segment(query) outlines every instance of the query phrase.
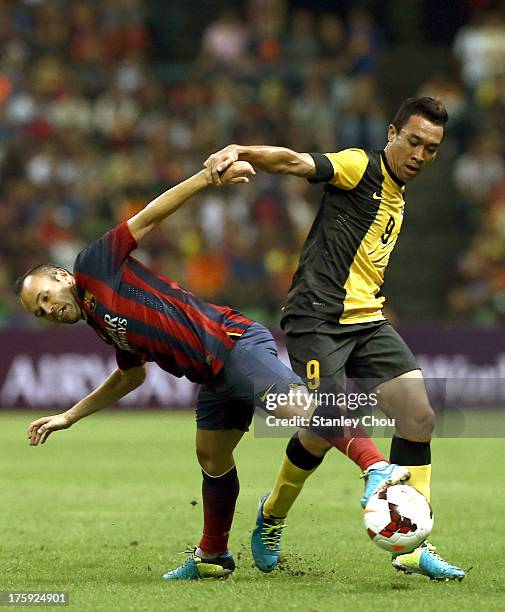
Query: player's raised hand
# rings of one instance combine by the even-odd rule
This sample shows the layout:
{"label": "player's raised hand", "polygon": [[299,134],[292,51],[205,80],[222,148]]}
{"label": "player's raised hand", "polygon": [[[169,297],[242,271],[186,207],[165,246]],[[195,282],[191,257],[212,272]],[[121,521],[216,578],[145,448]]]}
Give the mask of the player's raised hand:
{"label": "player's raised hand", "polygon": [[28,438],[31,446],[36,446],[40,443],[44,444],[51,432],[68,428],[72,425],[72,422],[64,413],[56,415],[43,417],[31,422],[28,428]]}
{"label": "player's raised hand", "polygon": [[238,154],[239,147],[238,145],[232,144],[217,152],[209,156],[204,163],[204,167],[210,169],[213,185],[222,185],[222,175],[229,166],[238,160],[239,152]]}

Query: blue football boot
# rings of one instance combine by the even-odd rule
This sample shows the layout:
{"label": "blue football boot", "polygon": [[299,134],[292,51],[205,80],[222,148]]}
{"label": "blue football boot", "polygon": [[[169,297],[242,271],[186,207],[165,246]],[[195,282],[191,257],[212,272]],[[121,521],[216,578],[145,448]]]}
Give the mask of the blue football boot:
{"label": "blue football boot", "polygon": [[168,581],[173,580],[189,580],[209,578],[227,578],[235,569],[235,564],[232,556],[230,552],[226,552],[214,558],[210,559],[201,558],[195,554],[195,549],[188,551],[191,556],[180,566],[173,570],[167,572],[163,575],[163,579]]}
{"label": "blue football boot", "polygon": [[251,540],[251,549],[255,564],[263,573],[270,573],[277,566],[280,555],[280,546],[283,529],[286,526],[284,522],[276,522],[272,520],[264,518],[263,513],[264,504],[269,495],[267,494],[261,498],[258,510],[256,521],[256,526],[252,533]]}
{"label": "blue football boot", "polygon": [[451,565],[444,560],[435,552],[437,548],[426,542],[411,553],[394,556],[392,560],[393,567],[408,574],[416,573],[427,576],[432,580],[438,581],[461,580],[465,577],[465,571],[458,567]]}
{"label": "blue football boot", "polygon": [[365,481],[365,489],[360,501],[361,507],[365,508],[371,496],[380,488],[391,485],[403,483],[410,478],[410,471],[404,466],[400,466],[396,464],[389,464],[380,468],[364,471],[361,476]]}

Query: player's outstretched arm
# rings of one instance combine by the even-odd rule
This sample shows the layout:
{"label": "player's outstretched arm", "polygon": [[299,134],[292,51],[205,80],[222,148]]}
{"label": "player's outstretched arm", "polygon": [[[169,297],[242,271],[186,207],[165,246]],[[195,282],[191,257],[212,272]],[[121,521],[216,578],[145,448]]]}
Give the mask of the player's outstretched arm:
{"label": "player's outstretched arm", "polygon": [[135,389],[143,383],[146,375],[145,366],[141,366],[124,371],[117,369],[95,390],[64,413],[43,417],[32,422],[28,428],[28,438],[31,446],[37,446],[39,442],[43,444],[52,432],[68,428],[80,419],[114,403]]}
{"label": "player's outstretched arm", "polygon": [[249,162],[254,168],[271,173],[288,174],[308,178],[314,177],[316,173],[315,163],[311,155],[307,153],[299,153],[287,148],[271,146],[245,146],[233,144],[213,154],[204,162],[204,167],[210,170],[213,184],[217,185],[222,184],[223,174],[231,164],[240,160]]}
{"label": "player's outstretched arm", "polygon": [[[137,244],[167,217],[172,214],[189,198],[213,182],[210,169],[204,169],[176,186],[164,192],[128,221],[130,231]],[[243,183],[248,183],[250,177],[255,174],[254,170],[248,162],[231,163],[221,178],[219,185]]]}

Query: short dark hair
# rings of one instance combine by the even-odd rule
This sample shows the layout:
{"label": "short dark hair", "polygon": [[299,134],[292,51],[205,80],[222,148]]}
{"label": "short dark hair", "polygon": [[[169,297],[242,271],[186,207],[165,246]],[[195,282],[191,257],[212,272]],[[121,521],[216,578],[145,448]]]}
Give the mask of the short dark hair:
{"label": "short dark hair", "polygon": [[62,267],[52,263],[45,263],[34,266],[28,270],[15,281],[14,290],[15,288],[15,294],[19,297],[21,293],[24,283],[27,277],[34,275],[44,274],[48,276],[53,279],[56,279],[56,274],[58,270],[62,269]]}
{"label": "short dark hair", "polygon": [[448,114],[443,102],[439,99],[431,97],[410,97],[403,101],[393,119],[392,123],[398,131],[407,123],[411,116],[415,115],[419,115],[436,125],[445,126],[448,120]]}

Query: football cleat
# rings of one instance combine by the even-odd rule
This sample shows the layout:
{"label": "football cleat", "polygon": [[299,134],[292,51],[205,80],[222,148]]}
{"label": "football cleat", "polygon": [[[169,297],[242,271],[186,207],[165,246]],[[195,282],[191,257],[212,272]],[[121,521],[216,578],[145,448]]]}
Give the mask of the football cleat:
{"label": "football cleat", "polygon": [[432,580],[438,581],[461,580],[465,577],[465,571],[458,567],[451,565],[444,560],[435,552],[437,548],[426,542],[411,553],[393,556],[392,565],[398,570],[409,574],[416,573],[427,576]]}
{"label": "football cleat", "polygon": [[252,533],[251,540],[251,550],[255,564],[261,572],[268,573],[272,572],[278,563],[280,555],[280,545],[283,530],[286,526],[284,522],[276,522],[270,519],[264,518],[263,513],[264,504],[269,494],[265,494],[260,501],[256,520],[256,526]]}
{"label": "football cleat", "polygon": [[235,569],[235,564],[232,556],[230,552],[226,552],[214,558],[209,559],[201,558],[194,553],[197,548],[185,551],[191,555],[182,565],[173,570],[166,572],[163,576],[163,580],[189,580],[209,578],[227,578]]}
{"label": "football cleat", "polygon": [[365,508],[371,496],[380,488],[391,485],[399,484],[407,481],[410,477],[410,471],[404,466],[400,466],[396,464],[390,464],[377,469],[367,470],[362,473],[361,478],[365,478],[365,489],[360,501],[361,507]]}

